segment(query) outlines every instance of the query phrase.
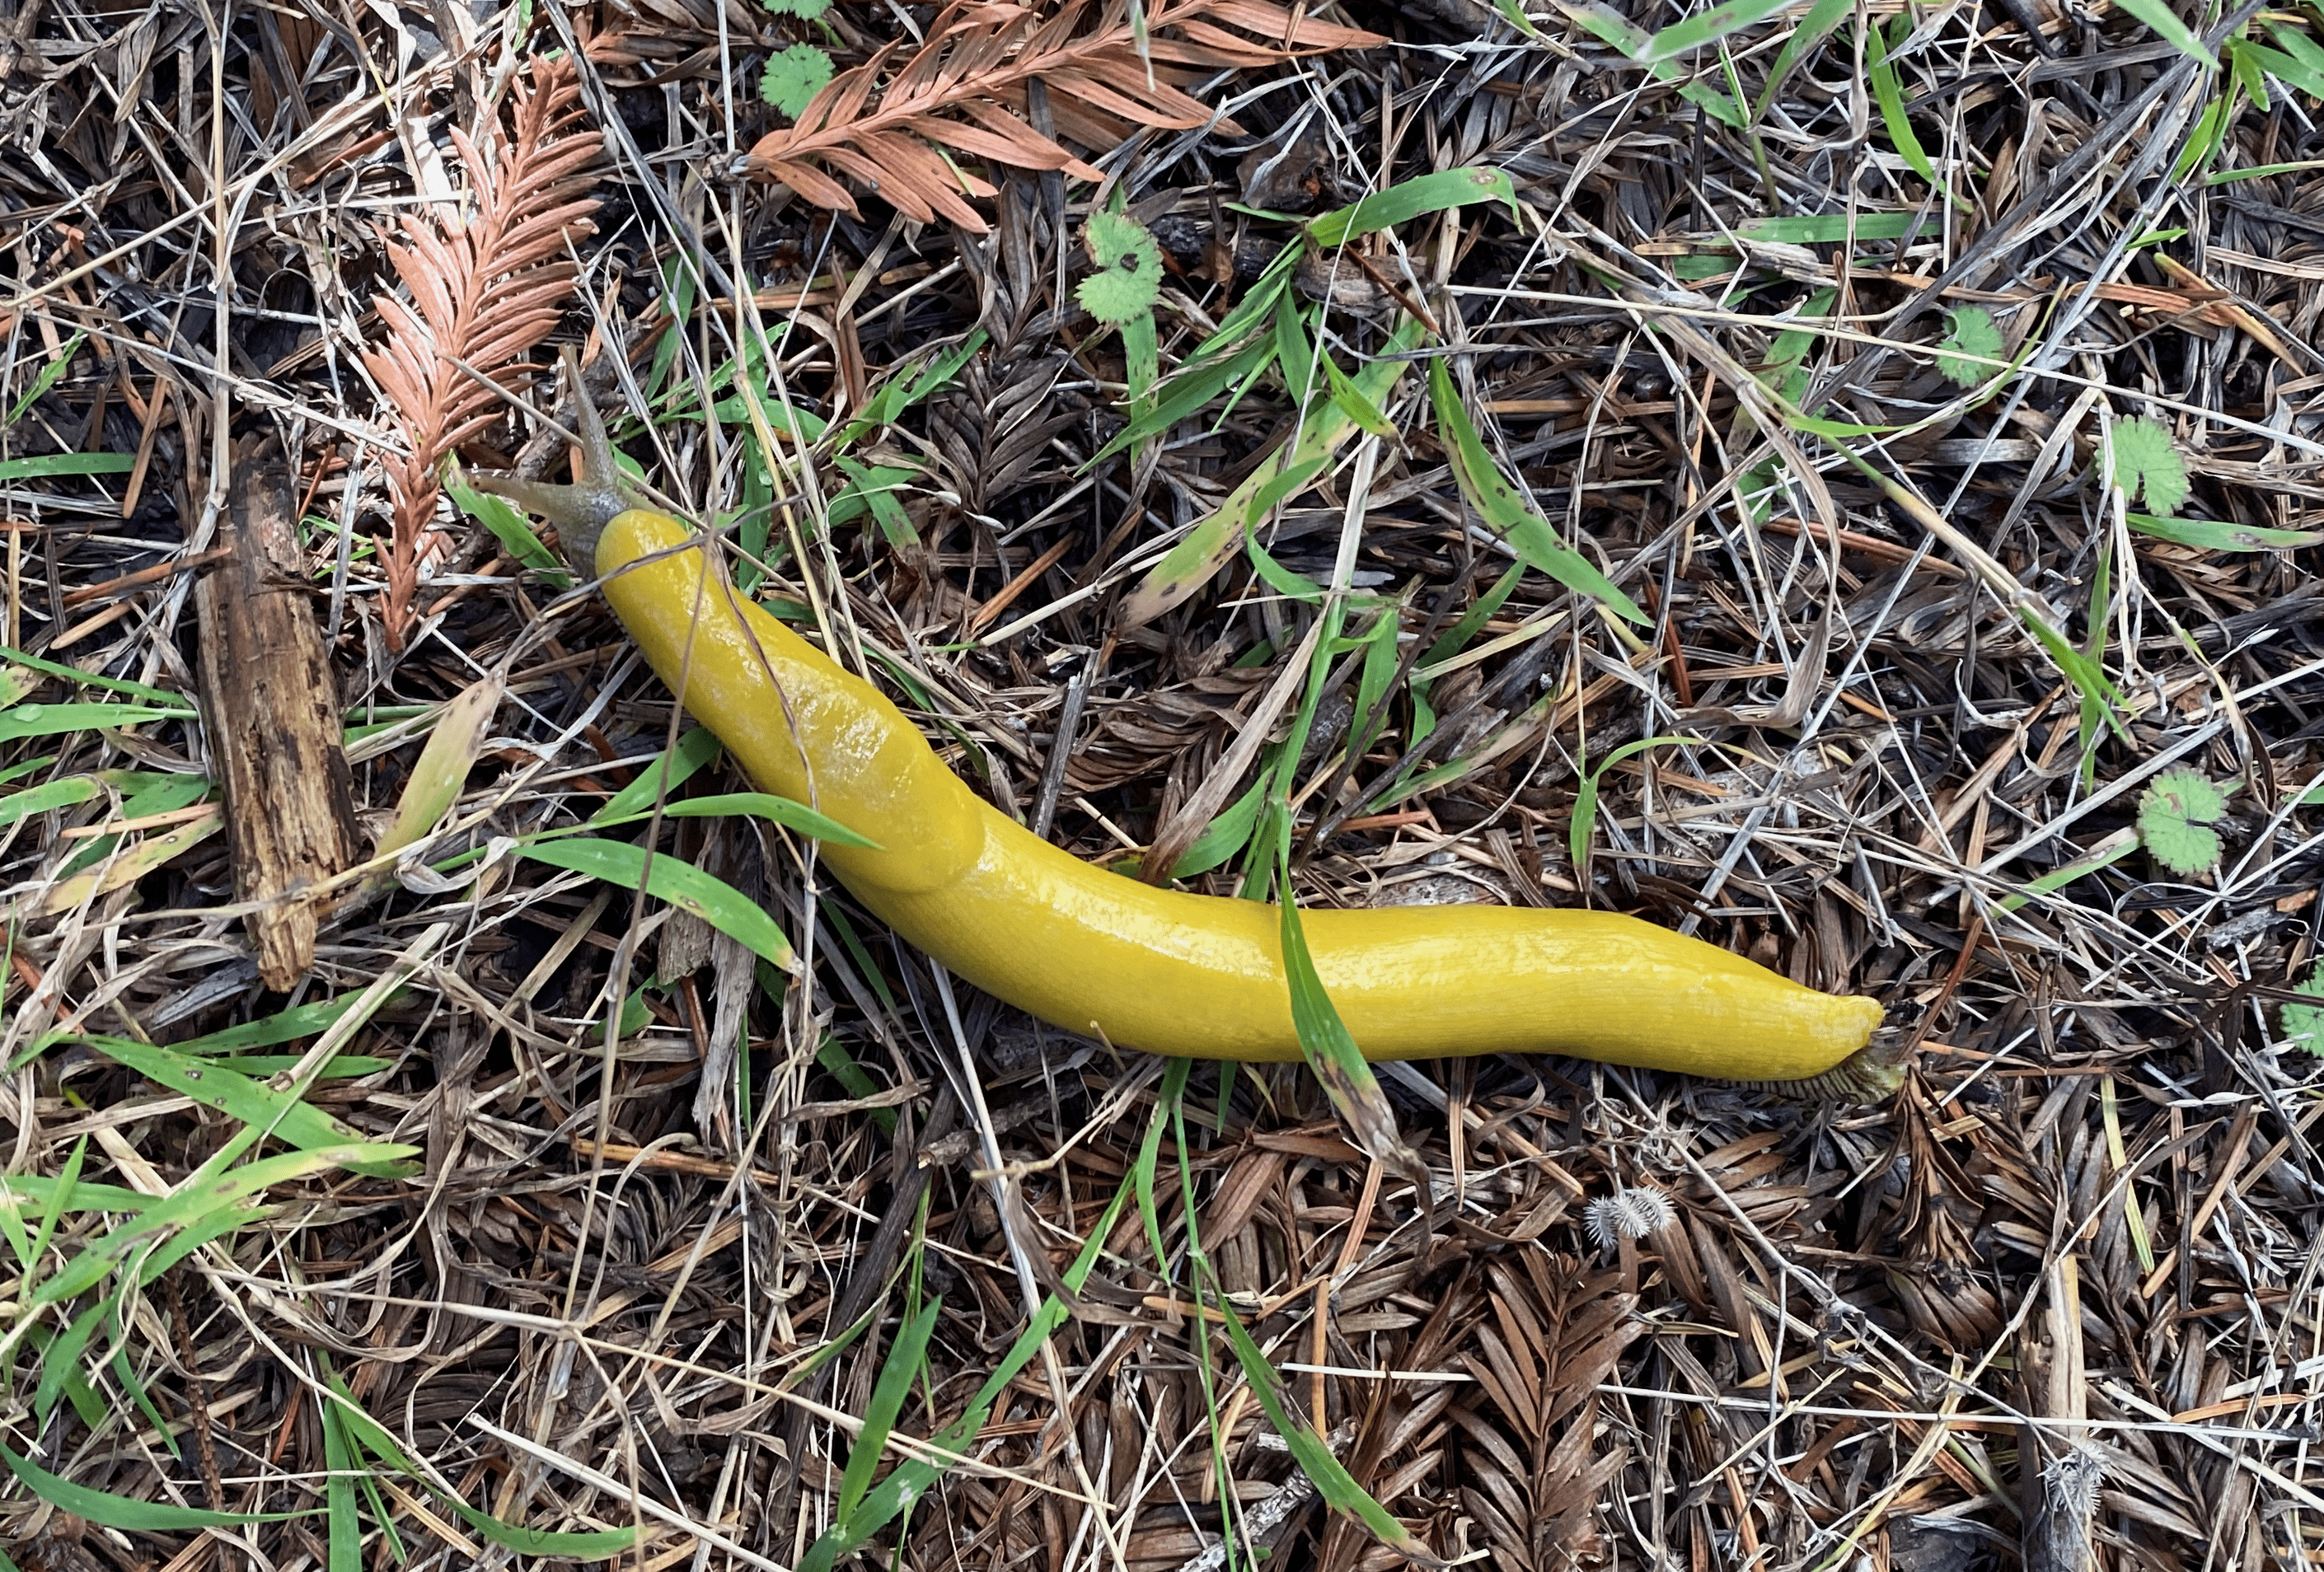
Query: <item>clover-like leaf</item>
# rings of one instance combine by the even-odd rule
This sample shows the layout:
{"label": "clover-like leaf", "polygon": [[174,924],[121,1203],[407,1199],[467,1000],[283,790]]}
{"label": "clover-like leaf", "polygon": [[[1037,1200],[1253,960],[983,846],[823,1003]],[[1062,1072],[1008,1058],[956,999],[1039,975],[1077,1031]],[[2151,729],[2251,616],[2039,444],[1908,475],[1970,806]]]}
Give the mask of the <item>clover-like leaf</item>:
{"label": "clover-like leaf", "polygon": [[2171,515],[2187,500],[2190,489],[2185,464],[2176,448],[2171,431],[2158,421],[2142,417],[2115,422],[2110,439],[2115,478],[2126,497],[2143,496],[2149,508],[2157,514]]}
{"label": "clover-like leaf", "polygon": [[1949,333],[1938,345],[1937,369],[1950,381],[1964,386],[1974,384],[1987,376],[1992,369],[1983,362],[2003,358],[2004,343],[1991,313],[1980,306],[1964,306],[1948,311]]}
{"label": "clover-like leaf", "polygon": [[795,120],[832,78],[835,68],[828,53],[813,45],[802,43],[791,46],[770,58],[760,88],[765,101]]}
{"label": "clover-like leaf", "polygon": [[1100,211],[1091,213],[1084,235],[1096,269],[1078,285],[1076,294],[1083,307],[1102,323],[1124,323],[1149,309],[1157,297],[1163,270],[1159,247],[1145,226],[1125,215]]}
{"label": "clover-like leaf", "polygon": [[2282,1035],[2291,1044],[2324,1056],[2324,965],[2320,965],[2310,971],[2307,979],[2294,987],[2293,992],[2305,997],[2319,1000],[2318,1004],[2286,1004],[2281,1013]]}
{"label": "clover-like leaf", "polygon": [[2200,773],[2190,769],[2176,769],[2163,773],[2145,789],[2139,804],[2138,827],[2141,838],[2150,853],[2171,870],[2182,876],[2197,874],[2218,862],[2222,844],[2213,826],[2226,815],[2226,794]]}

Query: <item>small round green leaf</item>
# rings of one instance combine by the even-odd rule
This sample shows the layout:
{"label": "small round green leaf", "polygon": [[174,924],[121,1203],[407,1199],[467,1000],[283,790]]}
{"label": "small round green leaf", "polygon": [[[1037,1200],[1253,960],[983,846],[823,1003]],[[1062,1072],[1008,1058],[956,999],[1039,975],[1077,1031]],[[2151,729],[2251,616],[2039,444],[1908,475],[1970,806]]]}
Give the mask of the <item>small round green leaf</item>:
{"label": "small round green leaf", "polygon": [[2168,869],[2181,875],[2194,875],[2215,865],[2220,858],[2221,841],[2211,827],[2225,815],[2227,799],[2219,788],[2195,770],[2175,768],[2158,777],[2141,796],[2138,817],[2139,832],[2148,850]]}
{"label": "small round green leaf", "polygon": [[2151,418],[2135,418],[2114,423],[2110,438],[2114,474],[2126,497],[2142,496],[2154,513],[2172,515],[2187,501],[2190,489],[2184,461],[2179,454],[2169,428]]}
{"label": "small round green leaf", "polygon": [[1984,380],[1993,370],[1982,361],[2003,358],[2004,343],[1991,313],[1980,306],[1965,306],[1948,311],[1949,334],[1940,342],[1937,366],[1941,375],[1959,385],[1969,386]]}
{"label": "small round green leaf", "polygon": [[1122,323],[1149,309],[1157,297],[1163,270],[1159,248],[1146,227],[1126,216],[1101,211],[1091,214],[1084,234],[1096,270],[1078,285],[1077,297],[1084,308],[1102,323]]}
{"label": "small round green leaf", "polygon": [[2315,1004],[2288,1004],[2282,1009],[2282,1030],[2284,1038],[2292,1044],[2316,1054],[2324,1055],[2324,965],[2320,965],[2292,990],[2296,994],[2319,1001]]}
{"label": "small round green leaf", "polygon": [[764,100],[795,121],[835,75],[831,57],[816,46],[803,43],[791,46],[770,58],[760,88]]}

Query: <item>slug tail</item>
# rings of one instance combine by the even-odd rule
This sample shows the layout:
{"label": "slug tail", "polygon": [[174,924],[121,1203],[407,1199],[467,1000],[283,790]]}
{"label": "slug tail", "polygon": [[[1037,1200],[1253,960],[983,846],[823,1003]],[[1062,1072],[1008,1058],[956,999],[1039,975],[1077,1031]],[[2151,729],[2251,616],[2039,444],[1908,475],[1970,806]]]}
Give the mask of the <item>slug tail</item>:
{"label": "slug tail", "polygon": [[577,409],[582,454],[581,471],[574,484],[552,484],[510,475],[477,473],[469,482],[481,491],[508,498],[533,514],[556,524],[566,557],[583,574],[595,577],[597,547],[605,529],[616,516],[639,505],[622,483],[607,430],[583,381],[576,353],[569,345],[564,349],[564,370]]}
{"label": "slug tail", "polygon": [[1841,1106],[1872,1105],[1885,1101],[1902,1087],[1916,1057],[1910,1034],[1894,1026],[1877,1030],[1871,1041],[1833,1068],[1815,1076],[1786,1081],[1744,1080],[1739,1085],[1773,1092],[1797,1102]]}

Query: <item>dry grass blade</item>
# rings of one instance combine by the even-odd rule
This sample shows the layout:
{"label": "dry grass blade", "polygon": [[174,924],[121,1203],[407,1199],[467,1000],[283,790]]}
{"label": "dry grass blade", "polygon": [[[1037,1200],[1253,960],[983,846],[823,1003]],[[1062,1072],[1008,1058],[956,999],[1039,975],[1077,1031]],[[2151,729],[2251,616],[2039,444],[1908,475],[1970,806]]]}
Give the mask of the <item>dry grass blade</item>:
{"label": "dry grass blade", "polygon": [[391,647],[399,649],[409,627],[421,557],[420,541],[434,514],[444,459],[493,424],[502,401],[494,385],[554,327],[570,292],[575,268],[565,259],[569,237],[598,206],[586,195],[603,140],[580,120],[578,82],[569,60],[536,58],[529,65],[530,84],[515,81],[510,136],[472,139],[455,127],[450,133],[474,187],[474,210],[465,216],[405,216],[399,226],[403,244],[388,243],[386,254],[411,299],[382,294],[374,302],[389,332],[383,346],[364,355],[364,364],[393,407],[409,450],[384,462],[393,501],[392,533],[383,545],[384,630]]}
{"label": "dry grass blade", "polygon": [[[1087,27],[1088,0],[1071,0],[1046,20],[1037,9],[987,0],[960,0],[939,15],[920,48],[871,100],[894,45],[832,80],[805,108],[794,125],[761,137],[748,155],[752,172],[784,183],[819,206],[857,212],[854,198],[818,165],[850,175],[918,223],[944,219],[978,234],[989,227],[967,198],[992,197],[997,188],[956,166],[944,148],[1027,170],[1060,170],[1092,181],[1102,174],[1027,119],[1028,84],[1043,83],[1059,132],[1089,150],[1116,147],[1141,125],[1184,129],[1210,122],[1213,111],[1182,90],[1201,70],[1267,64],[1310,52],[1369,47],[1387,41],[1377,34],[1314,20],[1260,0],[1193,0],[1148,8],[1145,59],[1129,5],[1108,3]],[[1254,41],[1217,23],[1259,35]]]}

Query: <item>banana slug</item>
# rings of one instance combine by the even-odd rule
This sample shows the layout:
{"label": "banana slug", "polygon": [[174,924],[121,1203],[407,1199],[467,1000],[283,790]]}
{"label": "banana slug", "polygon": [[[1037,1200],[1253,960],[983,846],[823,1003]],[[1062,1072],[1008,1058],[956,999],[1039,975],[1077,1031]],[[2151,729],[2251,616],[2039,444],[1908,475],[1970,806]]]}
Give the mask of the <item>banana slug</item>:
{"label": "banana slug", "polygon": [[[566,487],[474,477],[557,523],[568,555],[598,575],[608,602],[656,671],[761,788],[803,801],[880,844],[876,850],[825,843],[819,855],[862,905],[924,952],[983,989],[1064,1029],[1161,1054],[1259,1062],[1299,1059],[1274,906],[1157,888],[1078,860],[987,805],[945,767],[894,703],[733,591],[687,524],[632,503],[617,483],[602,424],[585,392],[579,399],[586,464],[580,484]],[[1354,1038],[1370,1060],[1542,1052],[1734,1080],[1782,1082],[1820,1076],[1866,1046],[1884,1013],[1872,999],[1820,994],[1719,948],[1615,913],[1462,906],[1305,912],[1303,926],[1319,975]]]}

